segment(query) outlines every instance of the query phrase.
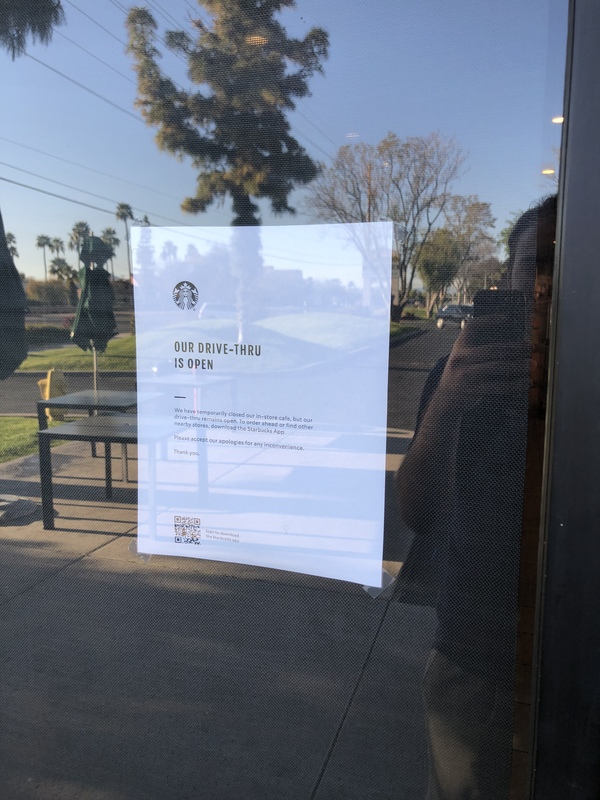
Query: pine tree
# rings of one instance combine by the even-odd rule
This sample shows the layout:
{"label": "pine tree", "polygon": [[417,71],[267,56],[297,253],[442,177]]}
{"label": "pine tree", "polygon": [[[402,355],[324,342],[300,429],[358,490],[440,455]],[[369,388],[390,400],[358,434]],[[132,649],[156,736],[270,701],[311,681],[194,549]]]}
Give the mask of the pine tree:
{"label": "pine tree", "polygon": [[318,167],[292,135],[286,114],[295,108],[295,99],[309,95],[308,79],[316,72],[320,72],[328,51],[328,34],[320,28],[312,28],[303,39],[290,38],[275,17],[282,9],[295,7],[295,0],[197,0],[213,16],[210,26],[198,18],[192,20],[194,38],[185,31],[168,31],[165,37],[166,47],[186,60],[190,79],[200,89],[187,91],[163,74],[158,64],[159,52],[155,46],[157,25],[147,8],[133,8],[128,15],[129,48],[138,77],[138,105],[147,123],[159,129],[156,138],[158,147],[180,157],[189,157],[198,173],[195,196],[184,199],[182,209],[192,213],[204,212],[213,202],[231,198],[234,214],[233,225],[258,225],[260,221],[257,199],[268,199],[274,213],[295,213],[287,200],[295,186],[307,184],[317,175]]}

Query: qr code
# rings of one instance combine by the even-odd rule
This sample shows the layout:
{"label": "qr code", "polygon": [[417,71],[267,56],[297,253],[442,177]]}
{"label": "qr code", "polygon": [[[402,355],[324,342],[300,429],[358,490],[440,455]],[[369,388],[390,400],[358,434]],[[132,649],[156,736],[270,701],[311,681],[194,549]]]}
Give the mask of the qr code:
{"label": "qr code", "polygon": [[179,543],[200,545],[201,541],[201,535],[200,518],[181,516],[174,516],[174,533],[175,543]]}

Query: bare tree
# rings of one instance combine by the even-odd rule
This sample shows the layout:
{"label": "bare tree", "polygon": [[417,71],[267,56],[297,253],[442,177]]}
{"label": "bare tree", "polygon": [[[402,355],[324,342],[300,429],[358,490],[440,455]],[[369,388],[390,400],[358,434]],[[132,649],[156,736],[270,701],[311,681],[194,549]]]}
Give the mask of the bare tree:
{"label": "bare tree", "polygon": [[496,241],[489,231],[495,226],[495,219],[491,212],[490,203],[480,201],[477,195],[463,196],[455,195],[449,199],[445,210],[446,226],[453,234],[459,248],[459,267],[453,282],[457,293],[462,302],[466,302],[472,295],[473,281],[480,276],[477,264],[493,257],[497,248]]}
{"label": "bare tree", "polygon": [[324,169],[308,189],[308,209],[313,219],[344,223],[389,220],[397,223],[394,228],[394,264],[399,272],[398,303],[402,308],[408,300],[412,287],[420,251],[441,219],[451,195],[451,184],[459,177],[464,160],[462,150],[453,139],[446,139],[436,132],[427,135],[401,139],[391,132],[376,146],[362,143],[341,147],[332,166]]}

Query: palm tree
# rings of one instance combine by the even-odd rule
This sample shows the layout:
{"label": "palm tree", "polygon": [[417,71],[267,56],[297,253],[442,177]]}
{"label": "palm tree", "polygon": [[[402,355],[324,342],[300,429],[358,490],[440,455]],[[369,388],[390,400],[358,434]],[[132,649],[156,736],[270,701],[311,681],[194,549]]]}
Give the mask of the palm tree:
{"label": "palm tree", "polygon": [[112,254],[110,260],[112,280],[115,280],[113,260],[117,248],[120,244],[120,241],[117,237],[115,229],[108,227],[102,231],[101,236],[102,241],[109,245],[112,251]]}
{"label": "palm tree", "polygon": [[129,243],[129,230],[127,221],[134,218],[132,209],[130,205],[125,203],[119,203],[116,210],[116,218],[124,222],[125,228],[125,242],[127,251],[129,275],[130,283],[132,279],[132,271],[130,250]]}
{"label": "palm tree", "polygon": [[8,248],[9,252],[12,258],[18,258],[19,254],[16,245],[16,239],[15,235],[7,231],[5,235]]}
{"label": "palm tree", "polygon": [[19,2],[3,3],[2,13],[0,17],[0,48],[6,49],[10,54],[14,58],[25,53],[27,40],[30,39],[34,42],[38,40],[46,45],[51,39],[54,27],[60,25],[64,22],[64,11],[59,0],[38,0],[34,2]]}
{"label": "palm tree", "polygon": [[48,246],[51,252],[56,254],[56,257],[60,257],[60,253],[65,253],[65,248],[63,240],[57,237],[54,237]]}
{"label": "palm tree", "polygon": [[85,221],[81,221],[74,224],[69,236],[69,241],[68,245],[69,249],[77,251],[77,269],[79,269],[79,265],[81,250],[83,244],[83,240],[91,235],[90,225]]}
{"label": "palm tree", "polygon": [[36,247],[43,250],[44,270],[44,281],[47,282],[47,271],[46,252],[46,248],[51,246],[51,240],[49,236],[45,235],[39,235],[36,240]]}
{"label": "palm tree", "polygon": [[50,264],[50,273],[66,284],[70,279],[77,277],[77,271],[71,267],[65,259],[60,257],[55,257]]}

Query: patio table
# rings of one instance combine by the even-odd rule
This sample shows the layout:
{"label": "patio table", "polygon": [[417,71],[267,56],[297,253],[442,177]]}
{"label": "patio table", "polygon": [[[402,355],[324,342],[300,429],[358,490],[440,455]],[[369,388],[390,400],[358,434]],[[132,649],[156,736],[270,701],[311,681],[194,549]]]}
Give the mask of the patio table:
{"label": "patio table", "polygon": [[[136,409],[138,396],[136,391],[106,390],[98,390],[90,389],[71,393],[46,400],[37,400],[37,410],[39,430],[45,430],[48,426],[48,420],[46,414],[46,408],[69,411],[76,410],[83,410],[88,412],[88,416],[92,417],[99,413],[125,413]],[[124,481],[128,482],[128,467],[126,445],[122,445],[122,458]],[[92,456],[96,458],[96,441],[92,440],[91,445]]]}
{"label": "patio table", "polygon": [[124,413],[136,408],[137,404],[137,391],[99,390],[89,389],[76,392],[44,400],[37,401],[37,409],[39,430],[47,429],[48,425],[45,409],[50,407],[62,410],[87,410],[89,417],[93,416],[98,412],[107,412]]}
{"label": "patio table", "polygon": [[38,433],[43,524],[45,529],[54,529],[54,519],[51,450],[51,439],[57,439],[71,441],[100,442],[104,443],[105,476],[106,494],[107,500],[112,498],[112,478],[111,443],[130,444],[137,444],[137,416],[132,414],[116,414],[112,416],[100,416],[84,418],[55,427],[42,429]]}

